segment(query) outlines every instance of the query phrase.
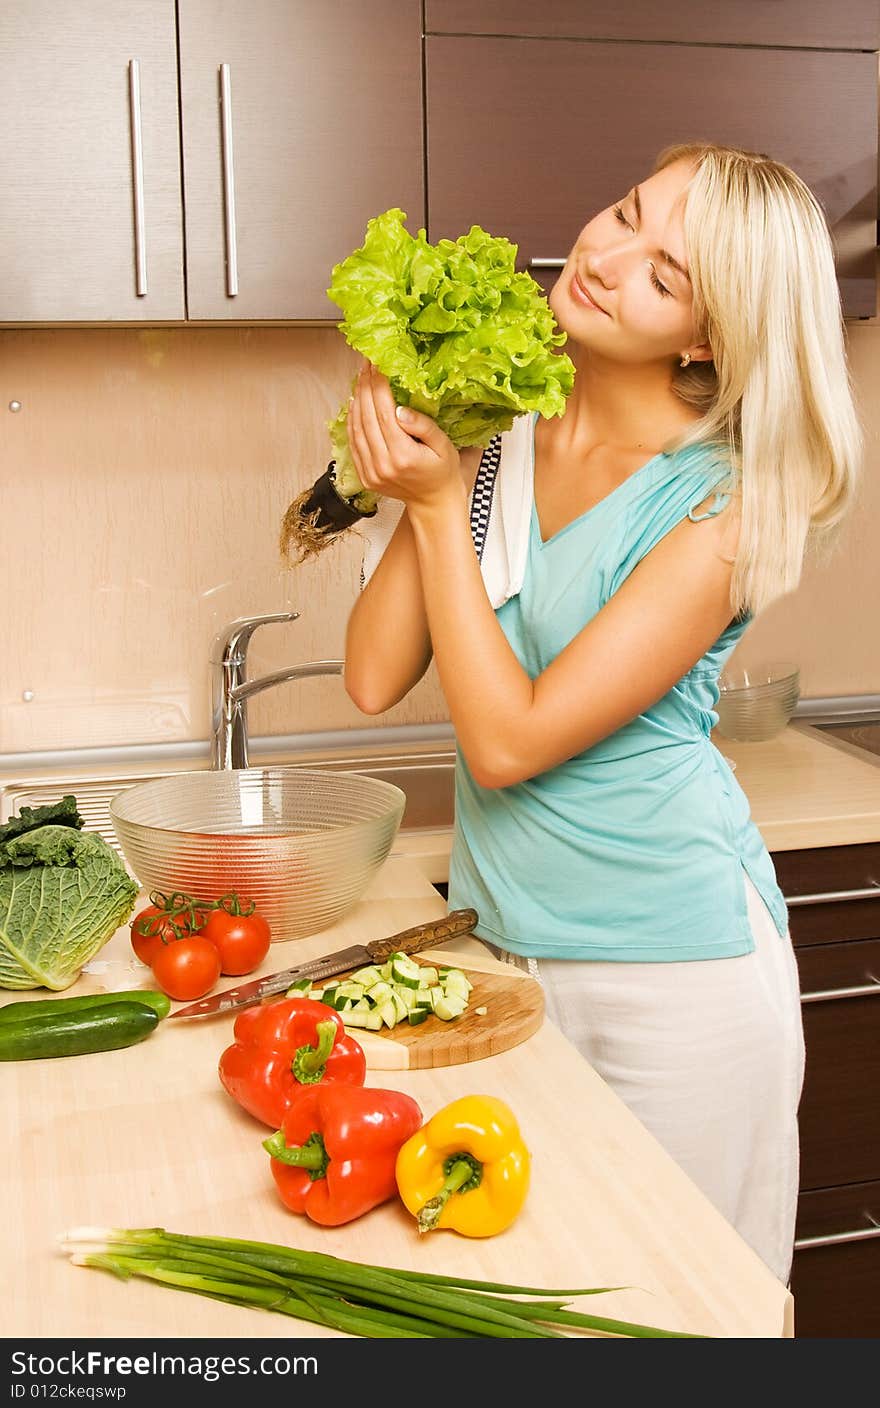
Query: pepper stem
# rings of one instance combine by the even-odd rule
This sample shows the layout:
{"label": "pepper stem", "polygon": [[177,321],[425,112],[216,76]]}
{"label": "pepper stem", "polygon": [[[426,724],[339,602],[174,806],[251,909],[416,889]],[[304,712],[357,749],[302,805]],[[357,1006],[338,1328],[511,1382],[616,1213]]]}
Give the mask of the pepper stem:
{"label": "pepper stem", "polygon": [[450,1197],[455,1194],[478,1186],[482,1177],[482,1164],[471,1155],[462,1153],[448,1157],[444,1164],[445,1181],[439,1192],[426,1202],[420,1210],[417,1217],[418,1231],[422,1233],[436,1229],[441,1215]]}
{"label": "pepper stem", "polygon": [[317,1042],[315,1046],[306,1045],[298,1048],[291,1064],[292,1075],[301,1084],[318,1083],[324,1076],[326,1063],[333,1049],[338,1029],[336,1022],[329,1020],[318,1022],[316,1028]]}
{"label": "pepper stem", "polygon": [[272,1157],[287,1165],[300,1167],[308,1171],[309,1178],[312,1182],[324,1177],[330,1161],[321,1134],[315,1130],[304,1144],[289,1146],[285,1143],[283,1130],[279,1129],[275,1134],[263,1141],[263,1146]]}

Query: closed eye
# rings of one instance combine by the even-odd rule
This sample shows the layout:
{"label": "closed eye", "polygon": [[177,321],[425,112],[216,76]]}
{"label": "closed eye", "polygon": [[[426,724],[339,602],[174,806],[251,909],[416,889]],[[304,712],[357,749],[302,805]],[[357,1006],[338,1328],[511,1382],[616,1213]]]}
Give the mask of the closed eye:
{"label": "closed eye", "polygon": [[[666,297],[671,296],[671,291],[660,282],[652,265],[650,276],[652,283],[662,297]],[[615,218],[629,229],[634,229],[629,222],[628,222],[619,205],[613,207]]]}

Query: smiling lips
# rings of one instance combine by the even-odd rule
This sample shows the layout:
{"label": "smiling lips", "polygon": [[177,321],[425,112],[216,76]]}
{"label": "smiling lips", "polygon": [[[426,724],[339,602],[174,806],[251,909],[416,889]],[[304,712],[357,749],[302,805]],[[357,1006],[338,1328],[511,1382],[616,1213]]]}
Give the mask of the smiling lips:
{"label": "smiling lips", "polygon": [[577,274],[574,274],[571,287],[576,301],[586,306],[605,313],[606,311],[597,304],[579,278]]}

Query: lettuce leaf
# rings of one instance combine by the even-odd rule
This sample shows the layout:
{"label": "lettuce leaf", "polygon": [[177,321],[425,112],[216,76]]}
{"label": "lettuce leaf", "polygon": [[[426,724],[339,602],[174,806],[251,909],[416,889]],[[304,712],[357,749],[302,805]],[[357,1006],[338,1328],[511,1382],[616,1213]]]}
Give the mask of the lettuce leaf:
{"label": "lettuce leaf", "polygon": [[132,914],[138,890],[115,851],[97,834],[82,831],[69,824],[48,824],[7,838],[0,847],[0,987],[10,989],[48,988],[61,991],[75,981],[84,966]]}
{"label": "lettuce leaf", "polygon": [[[574,367],[568,356],[555,350],[567,341],[565,333],[559,330],[542,289],[529,274],[515,271],[516,246],[504,238],[493,237],[476,225],[456,240],[443,239],[431,246],[423,228],[413,237],[405,228],[406,213],[396,207],[368,221],[364,244],[334,268],[328,295],[344,312],[340,328],[349,344],[388,377],[396,402],[431,416],[457,447],[486,446],[495,435],[510,428],[516,415],[537,411],[546,417],[561,415],[574,381]],[[373,511],[377,498],[360,484],[347,444],[347,402],[328,426],[335,460],[334,480],[337,491],[365,514]]]}
{"label": "lettuce leaf", "polygon": [[66,793],[58,802],[34,807],[22,804],[18,816],[13,816],[0,826],[0,853],[5,844],[14,837],[47,825],[76,827],[82,829],[84,822],[78,811],[75,796]]}

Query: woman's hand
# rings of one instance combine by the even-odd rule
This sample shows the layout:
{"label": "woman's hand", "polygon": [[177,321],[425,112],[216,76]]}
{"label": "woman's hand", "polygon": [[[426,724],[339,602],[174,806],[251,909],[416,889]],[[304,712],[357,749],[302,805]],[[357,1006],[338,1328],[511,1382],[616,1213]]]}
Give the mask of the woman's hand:
{"label": "woman's hand", "polygon": [[432,509],[446,502],[462,500],[465,494],[459,454],[449,439],[430,417],[395,405],[388,380],[374,367],[367,363],[359,375],[349,410],[347,426],[349,443],[358,475],[364,486],[381,495],[401,500],[411,509]]}

